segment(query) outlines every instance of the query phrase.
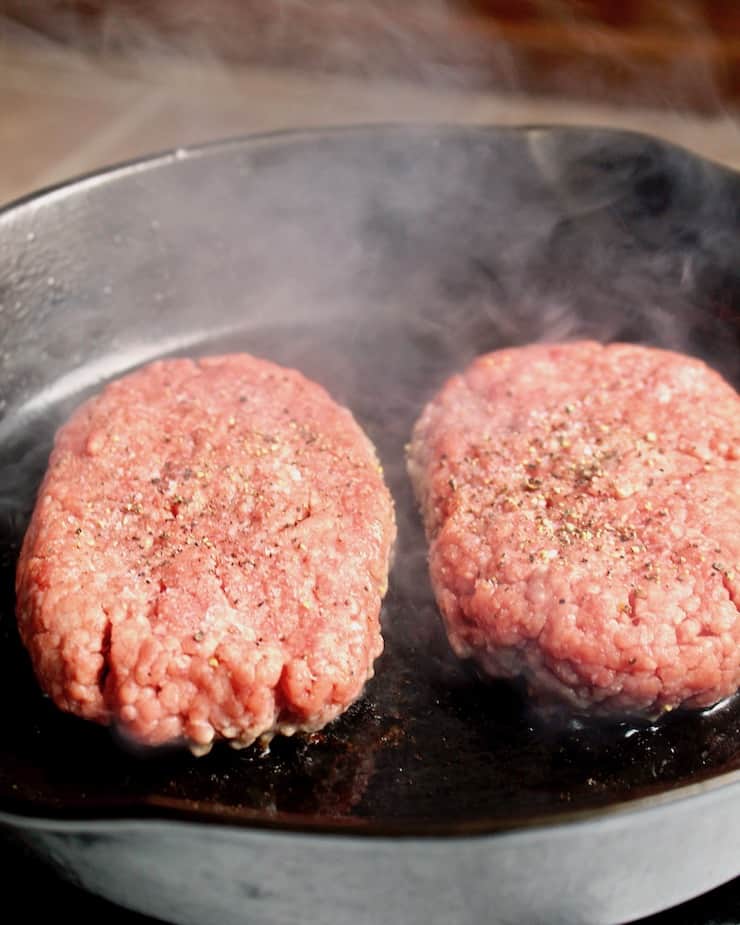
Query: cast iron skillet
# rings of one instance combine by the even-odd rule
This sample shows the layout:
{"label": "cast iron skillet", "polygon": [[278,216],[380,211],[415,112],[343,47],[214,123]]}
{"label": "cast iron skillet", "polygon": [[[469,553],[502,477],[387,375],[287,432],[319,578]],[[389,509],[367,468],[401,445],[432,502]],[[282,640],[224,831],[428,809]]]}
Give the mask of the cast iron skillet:
{"label": "cast iron skillet", "polygon": [[[261,136],[183,151],[119,167],[28,198],[0,213],[0,702],[4,706],[0,747],[0,819],[83,885],[133,908],[181,923],[477,922],[614,923],[670,906],[740,873],[740,707],[736,698],[700,715],[678,713],[656,726],[533,714],[516,688],[482,682],[448,651],[426,577],[424,541],[403,467],[403,448],[419,408],[448,375],[478,353],[504,345],[585,336],[639,341],[697,353],[738,383],[740,177],[649,137],[603,130],[370,127]],[[59,714],[38,692],[14,628],[12,582],[17,551],[56,427],[75,405],[109,378],[156,356],[247,350],[302,369],[352,408],[379,448],[397,504],[400,536],[384,618],[386,650],[363,700],[315,740],[277,740],[268,755],[220,748],[199,761],[182,752],[135,754],[110,732]]]}

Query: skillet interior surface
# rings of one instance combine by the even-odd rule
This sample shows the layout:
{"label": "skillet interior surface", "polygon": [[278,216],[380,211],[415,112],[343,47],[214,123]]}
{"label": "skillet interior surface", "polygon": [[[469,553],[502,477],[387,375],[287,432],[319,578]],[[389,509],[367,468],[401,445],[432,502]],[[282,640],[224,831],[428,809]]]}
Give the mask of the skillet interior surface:
{"label": "skillet interior surface", "polygon": [[[677,793],[682,785],[708,780],[735,782],[740,771],[740,701],[736,698],[702,714],[677,713],[656,725],[535,715],[515,687],[479,681],[448,649],[426,575],[424,538],[403,466],[404,447],[416,415],[447,376],[482,351],[535,340],[580,337],[633,340],[699,354],[738,385],[740,177],[647,137],[598,130],[377,128],[299,133],[226,143],[125,166],[23,202],[0,215],[0,699],[5,706],[0,749],[0,811],[42,815],[196,813],[269,824],[412,831],[507,827],[611,806],[629,798]],[[156,356],[201,354],[245,350],[300,369],[352,409],[378,447],[397,506],[400,536],[383,618],[386,650],[361,702],[312,741],[277,739],[266,756],[256,747],[238,753],[221,746],[198,761],[182,751],[137,754],[108,731],[61,714],[38,691],[14,624],[13,578],[17,552],[56,428],[76,405],[109,378]]]}

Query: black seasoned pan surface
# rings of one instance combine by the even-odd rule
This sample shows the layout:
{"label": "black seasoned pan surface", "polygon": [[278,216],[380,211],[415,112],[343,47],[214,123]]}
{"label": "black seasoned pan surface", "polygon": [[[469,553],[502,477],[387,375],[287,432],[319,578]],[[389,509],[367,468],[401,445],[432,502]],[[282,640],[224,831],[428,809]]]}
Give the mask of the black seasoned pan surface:
{"label": "black seasoned pan surface", "polygon": [[[513,344],[577,337],[632,340],[698,354],[738,385],[740,181],[734,173],[642,136],[595,130],[377,127],[337,132],[309,132],[230,142],[135,163],[29,199],[0,214],[0,703],[0,811],[23,816],[65,817],[158,815],[293,828],[411,834],[480,832],[590,816],[638,798],[681,799],[687,785],[733,786],[740,775],[740,700],[735,698],[701,714],[678,712],[655,724],[534,713],[516,686],[483,682],[448,649],[426,575],[425,543],[403,464],[404,444],[423,404],[451,373],[482,351]],[[14,626],[13,578],[18,549],[55,432],[72,408],[111,377],[161,355],[203,355],[241,349],[303,370],[351,408],[378,447],[397,506],[400,534],[383,620],[386,648],[363,698],[345,716],[312,738],[276,739],[267,754],[256,746],[238,753],[221,746],[200,760],[182,751],[137,752],[110,731],[61,714],[39,692]]]}

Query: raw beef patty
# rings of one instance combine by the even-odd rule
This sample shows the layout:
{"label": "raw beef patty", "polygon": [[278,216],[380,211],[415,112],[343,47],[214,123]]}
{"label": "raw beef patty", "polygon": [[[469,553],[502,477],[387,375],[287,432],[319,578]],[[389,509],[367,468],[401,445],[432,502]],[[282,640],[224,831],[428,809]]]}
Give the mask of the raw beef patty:
{"label": "raw beef patty", "polygon": [[349,412],[300,374],[244,354],[198,360],[179,359],[156,362],[118,380],[78,410],[58,434],[18,563],[16,587],[18,625],[42,687],[62,709],[102,723],[116,724],[132,739],[148,746],[185,740],[198,753],[221,737],[240,747],[262,736],[318,729],[344,711],[360,694],[382,649],[379,616],[395,529],[392,503],[373,448]]}
{"label": "raw beef patty", "polygon": [[630,345],[581,342],[503,350],[478,358],[464,374],[453,377],[424,411],[415,428],[407,462],[423,512],[429,542],[431,579],[454,652],[474,659],[493,677],[523,676],[539,701],[564,701],[579,709],[651,715],[680,705],[706,707],[740,688],[740,397],[730,385],[700,361],[666,351]]}

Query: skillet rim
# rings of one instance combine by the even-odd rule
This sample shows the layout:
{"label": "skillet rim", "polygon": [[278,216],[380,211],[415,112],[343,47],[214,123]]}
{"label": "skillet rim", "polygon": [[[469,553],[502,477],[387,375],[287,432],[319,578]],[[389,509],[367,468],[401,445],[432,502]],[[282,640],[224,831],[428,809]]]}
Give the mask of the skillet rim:
{"label": "skillet rim", "polygon": [[154,152],[129,158],[76,174],[66,179],[34,189],[0,205],[0,222],[4,220],[15,211],[50,198],[89,188],[133,174],[155,169],[179,162],[248,146],[255,147],[281,141],[288,142],[332,135],[364,134],[379,131],[403,134],[427,134],[441,131],[452,134],[461,132],[527,135],[537,132],[578,135],[593,133],[625,138],[644,139],[676,151],[740,181],[740,169],[697,153],[691,149],[658,136],[635,130],[593,124],[585,125],[550,123],[529,123],[498,125],[493,123],[420,122],[416,123],[384,121],[324,126],[319,125],[293,129],[289,128],[251,133],[158,150]]}

